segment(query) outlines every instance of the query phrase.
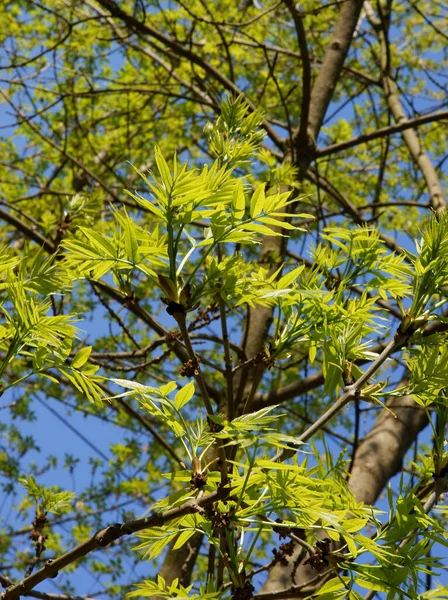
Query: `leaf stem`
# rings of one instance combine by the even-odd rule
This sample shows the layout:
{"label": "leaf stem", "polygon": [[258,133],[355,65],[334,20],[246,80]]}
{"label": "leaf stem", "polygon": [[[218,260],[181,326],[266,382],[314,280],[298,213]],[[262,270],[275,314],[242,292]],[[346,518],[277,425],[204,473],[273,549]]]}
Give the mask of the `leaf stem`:
{"label": "leaf stem", "polygon": [[[233,420],[234,416],[233,380],[233,371],[230,348],[225,305],[224,301],[220,293],[217,294],[220,313],[221,326],[223,342],[225,367],[225,373],[227,392],[227,417],[229,421]],[[218,261],[222,262],[222,248],[218,243]]]}
{"label": "leaf stem", "polygon": [[[178,311],[173,314],[173,315],[178,325],[186,348],[190,359],[194,362],[198,362],[197,358],[191,343],[188,330],[186,324],[186,316],[184,312]],[[206,386],[199,364],[197,364],[197,375],[195,372],[194,376],[200,390],[203,401],[208,414],[213,415],[213,411]]]}
{"label": "leaf stem", "polygon": [[[212,408],[205,381],[197,358],[191,343],[188,330],[186,324],[186,317],[185,312],[179,311],[175,311],[173,316],[178,324],[186,348],[191,361],[198,366],[196,366],[194,377],[197,383],[208,415],[213,415],[214,413]],[[221,477],[221,485],[225,486],[228,481],[227,463],[225,451],[221,441],[217,439],[216,445],[219,461]]]}

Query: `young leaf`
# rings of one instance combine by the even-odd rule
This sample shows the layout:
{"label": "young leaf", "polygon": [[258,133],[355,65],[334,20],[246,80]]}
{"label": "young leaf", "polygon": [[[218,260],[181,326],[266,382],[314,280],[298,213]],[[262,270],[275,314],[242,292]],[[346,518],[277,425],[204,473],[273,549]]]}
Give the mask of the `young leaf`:
{"label": "young leaf", "polygon": [[253,218],[257,217],[263,210],[266,201],[265,194],[265,184],[260,184],[256,189],[252,197],[250,204],[250,216]]}
{"label": "young leaf", "polygon": [[72,361],[71,366],[76,369],[80,369],[87,361],[89,357],[92,350],[92,346],[88,346],[81,349],[80,349],[74,357]]}
{"label": "young leaf", "polygon": [[189,400],[193,397],[195,389],[194,383],[195,382],[191,381],[177,392],[174,398],[174,403],[177,409],[180,410],[186,405]]}

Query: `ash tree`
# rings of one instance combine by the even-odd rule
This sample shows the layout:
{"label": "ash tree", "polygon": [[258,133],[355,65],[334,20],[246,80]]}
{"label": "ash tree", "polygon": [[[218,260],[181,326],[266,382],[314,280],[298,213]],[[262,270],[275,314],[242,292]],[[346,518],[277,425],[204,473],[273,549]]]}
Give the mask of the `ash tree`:
{"label": "ash tree", "polygon": [[[135,597],[208,599],[383,598],[439,599],[448,597],[443,561],[447,556],[445,492],[448,488],[446,443],[448,368],[447,344],[448,224],[443,186],[446,175],[446,6],[434,1],[251,2],[59,0],[3,2],[0,29],[0,97],[3,107],[0,172],[0,320],[2,533],[0,539],[2,600],[27,596],[56,600]],[[54,418],[68,442],[45,452],[57,435]]]}

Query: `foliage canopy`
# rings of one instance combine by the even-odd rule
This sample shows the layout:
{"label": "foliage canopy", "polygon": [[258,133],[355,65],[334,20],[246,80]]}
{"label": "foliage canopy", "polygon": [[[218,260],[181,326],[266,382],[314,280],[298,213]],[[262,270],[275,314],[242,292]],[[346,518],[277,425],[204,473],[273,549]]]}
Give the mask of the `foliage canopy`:
{"label": "foliage canopy", "polygon": [[[446,551],[446,509],[439,500],[448,487],[446,475],[448,221],[443,190],[446,143],[446,83],[440,68],[445,55],[443,25],[446,9],[439,3],[346,0],[327,4],[306,0],[299,6],[288,0],[261,6],[258,2],[134,2],[54,0],[46,4],[24,0],[2,3],[1,95],[14,134],[1,142],[0,367],[3,409],[0,485],[4,493],[0,580],[5,600],[29,595],[45,599],[50,580],[56,582],[59,600],[83,597],[99,596],[210,599],[351,598],[446,599],[448,586],[438,583]],[[48,407],[94,454],[84,460],[80,451],[57,447],[56,456],[39,454],[39,444],[51,436],[42,409]]]}

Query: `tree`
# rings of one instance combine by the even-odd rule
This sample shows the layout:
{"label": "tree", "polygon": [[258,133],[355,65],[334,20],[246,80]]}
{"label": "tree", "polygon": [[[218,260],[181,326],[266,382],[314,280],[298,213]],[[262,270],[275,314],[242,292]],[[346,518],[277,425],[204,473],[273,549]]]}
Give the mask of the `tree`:
{"label": "tree", "polygon": [[[5,521],[1,541],[3,598],[50,598],[48,582],[56,577],[59,600],[87,594],[83,579],[97,578],[101,596],[220,598],[373,598],[376,593],[392,598],[445,598],[448,592],[433,579],[446,553],[446,510],[437,500],[446,489],[447,331],[448,224],[442,187],[446,154],[446,102],[444,5],[434,2],[290,2],[135,2],[55,0],[44,5],[30,1],[2,2],[2,99],[11,136],[1,142],[1,334],[3,407],[1,466]],[[32,423],[39,403],[70,415],[64,424],[77,428],[77,415],[108,424],[115,438],[108,450],[99,433],[90,440],[80,427],[78,434],[102,459],[91,458],[91,480],[76,490],[58,486],[61,472],[82,473],[77,455],[34,458],[44,426]],[[109,331],[98,331],[98,318],[108,322]]]}

